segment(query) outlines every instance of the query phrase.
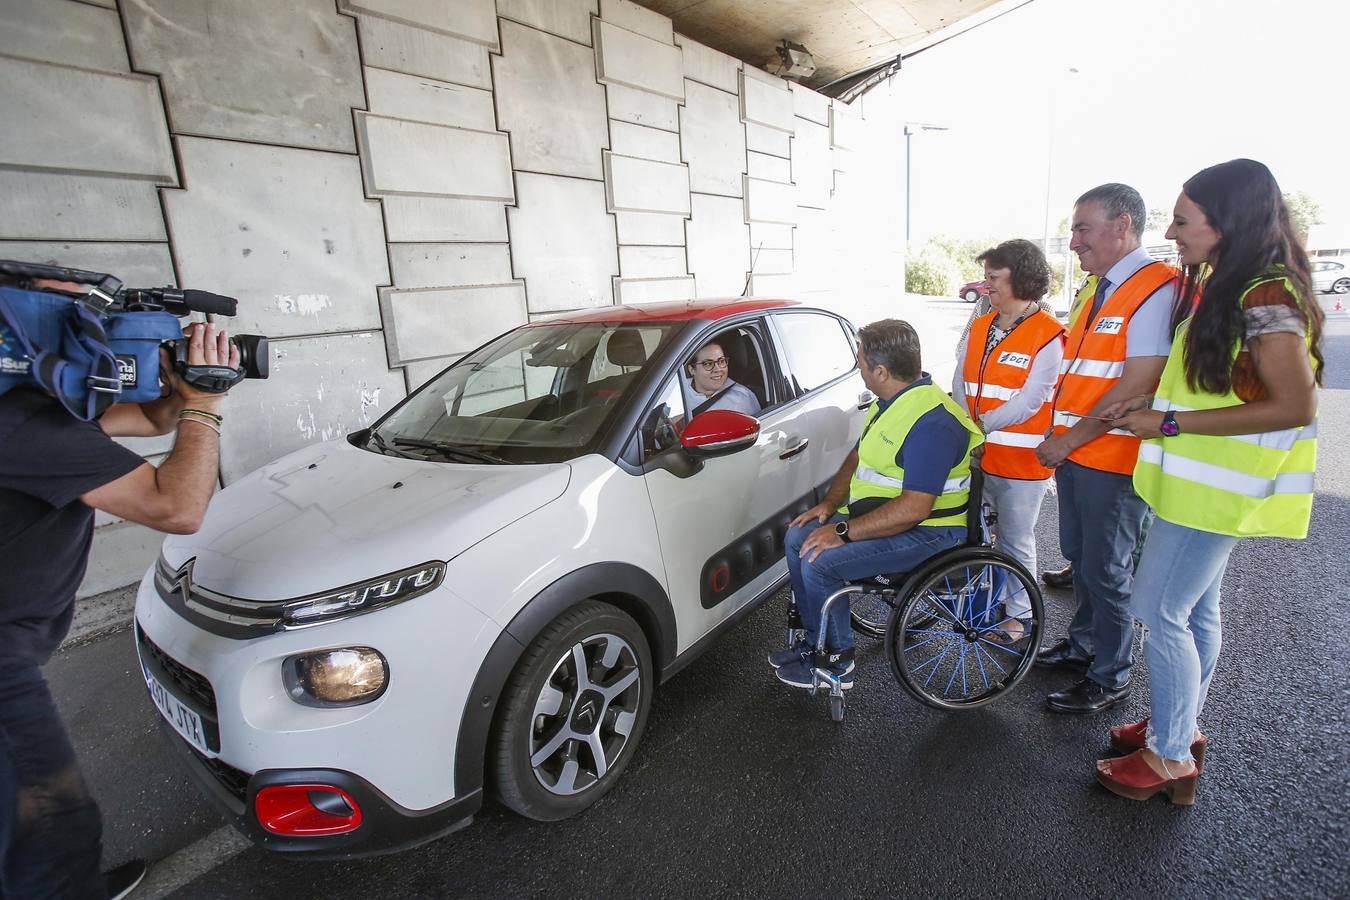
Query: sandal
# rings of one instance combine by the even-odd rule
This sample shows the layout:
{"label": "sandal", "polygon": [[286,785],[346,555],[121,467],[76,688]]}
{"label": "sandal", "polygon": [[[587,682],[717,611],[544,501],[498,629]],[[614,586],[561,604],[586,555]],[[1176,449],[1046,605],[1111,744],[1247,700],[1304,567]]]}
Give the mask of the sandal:
{"label": "sandal", "polygon": [[1116,795],[1135,800],[1148,800],[1160,793],[1164,793],[1172,803],[1178,805],[1194,805],[1199,775],[1198,768],[1185,775],[1170,778],[1156,773],[1144,758],[1144,749],[1122,757],[1097,762],[1096,778],[1101,785]]}

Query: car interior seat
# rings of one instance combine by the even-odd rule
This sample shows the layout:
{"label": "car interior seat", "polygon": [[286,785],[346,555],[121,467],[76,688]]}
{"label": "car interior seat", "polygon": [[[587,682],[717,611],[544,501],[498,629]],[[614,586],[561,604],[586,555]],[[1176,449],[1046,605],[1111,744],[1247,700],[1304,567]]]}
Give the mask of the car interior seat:
{"label": "car interior seat", "polygon": [[728,360],[728,371],[731,378],[751,389],[758,399],[762,407],[768,407],[765,379],[762,362],[754,345],[752,337],[741,328],[720,334],[714,339],[722,348]]}

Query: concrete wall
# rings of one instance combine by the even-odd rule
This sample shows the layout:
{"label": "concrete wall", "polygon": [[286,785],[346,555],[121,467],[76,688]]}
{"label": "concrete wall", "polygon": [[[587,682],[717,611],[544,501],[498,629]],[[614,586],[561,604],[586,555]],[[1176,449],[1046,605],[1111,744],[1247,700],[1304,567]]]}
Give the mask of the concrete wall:
{"label": "concrete wall", "polygon": [[[275,348],[271,380],[241,385],[228,402],[221,478],[226,482],[288,451],[361,428],[466,350],[530,318],[595,306],[751,292],[793,297],[855,314],[901,295],[903,268],[900,232],[899,123],[893,115],[838,104],[674,33],[669,19],[626,0],[172,0],[0,0],[0,104],[7,126],[0,138],[0,256],[110,271],[132,285],[179,284],[237,296],[241,307],[231,330],[268,334]],[[102,516],[85,595],[133,581],[153,558],[160,539],[139,527]],[[172,446],[165,440],[127,442],[154,462]]]}

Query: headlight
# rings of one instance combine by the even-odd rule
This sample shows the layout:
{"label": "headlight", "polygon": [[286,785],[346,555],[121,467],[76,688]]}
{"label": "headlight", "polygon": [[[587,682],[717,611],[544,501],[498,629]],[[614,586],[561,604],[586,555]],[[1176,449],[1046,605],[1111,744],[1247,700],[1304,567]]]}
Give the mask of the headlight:
{"label": "headlight", "polygon": [[382,654],[370,647],[352,647],[320,651],[288,658],[283,662],[283,679],[288,693],[294,701],[306,706],[326,708],[352,706],[370,702],[382,695],[388,684],[388,665]]}
{"label": "headlight", "polygon": [[444,575],[445,566],[444,562],[430,562],[385,576],[332,591],[286,602],[282,610],[283,624],[293,627],[316,623],[325,619],[350,615],[405,601],[430,591],[439,585]]}

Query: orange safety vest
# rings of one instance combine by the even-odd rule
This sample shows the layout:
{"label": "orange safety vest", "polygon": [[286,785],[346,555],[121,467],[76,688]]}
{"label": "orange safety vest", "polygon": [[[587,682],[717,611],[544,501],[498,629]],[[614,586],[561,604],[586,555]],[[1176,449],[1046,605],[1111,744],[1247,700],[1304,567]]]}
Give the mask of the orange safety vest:
{"label": "orange safety vest", "polygon": [[[1128,328],[1133,315],[1157,290],[1180,276],[1179,269],[1162,262],[1154,261],[1142,267],[1115,290],[1096,315],[1090,315],[1090,299],[1073,322],[1068,334],[1066,352],[1053,404],[1053,432],[1061,435],[1093,410],[1107,392],[1111,390],[1123,373],[1126,359]],[[1133,474],[1141,440],[1123,429],[1112,429],[1070,453],[1069,459],[1088,468],[1128,475]],[[1098,280],[1094,278],[1089,280],[1094,291]]]}
{"label": "orange safety vest", "polygon": [[[972,418],[976,420],[1014,398],[1025,385],[1032,362],[1039,352],[1054,341],[1064,341],[1065,329],[1052,314],[1040,310],[1020,323],[985,355],[984,350],[997,310],[980,317],[972,324],[963,370],[966,399]],[[1051,476],[1052,470],[1041,465],[1034,450],[1043,440],[1051,424],[1051,405],[1047,402],[1027,420],[987,434],[984,454],[980,464],[985,473],[1018,480],[1043,480]]]}

